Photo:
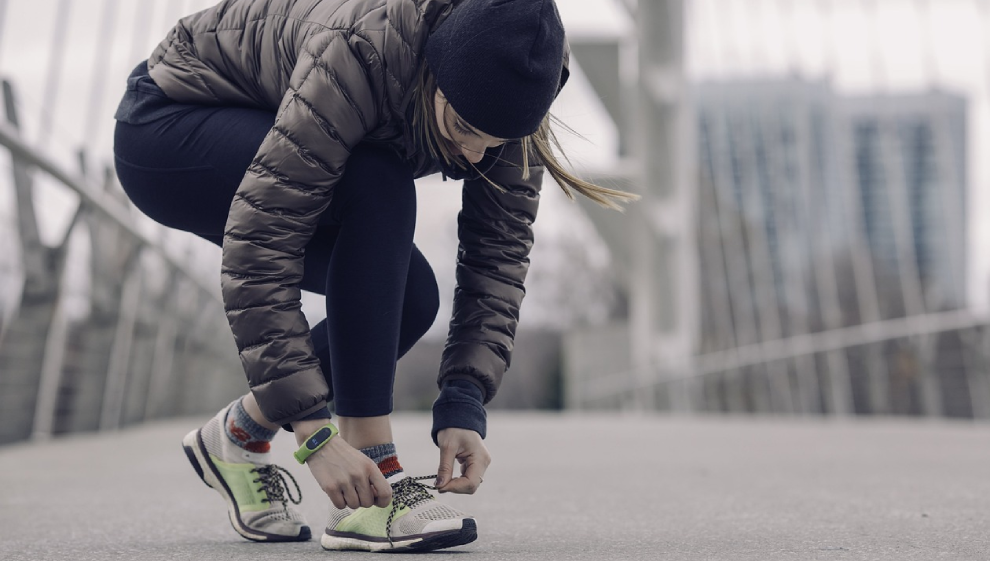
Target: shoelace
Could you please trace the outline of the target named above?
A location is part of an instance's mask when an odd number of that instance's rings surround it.
[[[390,546],[392,545],[391,530],[392,523],[396,512],[404,506],[410,509],[414,508],[422,503],[434,499],[429,490],[436,490],[435,486],[425,484],[418,482],[421,480],[434,479],[438,476],[434,474],[429,476],[406,477],[391,485],[393,491],[392,508],[386,523],[386,533]]]
[[[283,467],[272,464],[270,464],[253,469],[252,472],[258,473],[259,477],[253,482],[261,482],[268,496],[264,501],[269,503],[282,502],[285,506],[286,498],[294,504],[299,505],[302,499],[300,487],[290,472]],[[287,475],[295,487],[298,498],[293,497],[287,485],[285,475]]]

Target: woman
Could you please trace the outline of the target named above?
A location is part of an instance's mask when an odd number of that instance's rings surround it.
[[[567,174],[551,153],[548,108],[567,78],[564,32],[553,0],[227,0],[182,20],[131,77],[117,116],[115,152],[119,178],[136,207],[164,225],[198,234],[222,247],[222,297],[251,391],[184,439],[185,452],[202,479],[225,498],[232,526],[244,537],[259,541],[297,541],[312,537],[279,468],[268,458],[269,442],[280,426],[293,431],[300,446],[295,458],[306,463],[334,506],[321,543],[325,549],[427,550],[464,544],[476,539],[475,519],[436,502],[423,483],[404,476],[393,446],[389,419],[395,363],[432,325],[438,308],[437,286],[430,266],[412,243],[415,220],[414,178],[438,172],[464,182],[454,310],[439,376],[432,434],[441,451],[436,487],[440,492],[475,493],[489,463],[484,404],[491,400],[509,363],[544,167],[570,195],[572,188],[610,207],[631,196],[592,185]],[[326,294],[327,319],[310,329],[300,309],[300,289]],[[332,399],[338,418],[331,424],[327,405]],[[461,463],[461,476],[453,477],[454,459]]]

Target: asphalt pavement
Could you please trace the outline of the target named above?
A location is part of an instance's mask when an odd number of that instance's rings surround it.
[[[703,418],[573,413],[558,415],[491,413],[488,444],[494,460],[478,495],[441,498],[477,516],[480,538],[470,545],[431,554],[461,561],[502,560],[826,560],[990,560],[990,425],[965,422],[885,420],[828,421],[791,419]],[[101,435],[86,435],[0,448],[0,560],[238,560],[352,560],[376,554],[324,552],[317,541],[292,544],[258,544],[242,540],[228,525],[223,500],[199,481],[181,450],[181,437],[206,419],[182,419]],[[430,418],[424,414],[397,414],[394,425],[400,460],[410,475],[435,474],[439,454],[429,438]],[[329,502],[306,471],[291,459],[292,436],[282,433],[275,442],[275,456],[295,474],[303,488],[303,509],[318,538]]]

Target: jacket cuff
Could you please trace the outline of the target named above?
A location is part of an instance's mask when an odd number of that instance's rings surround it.
[[[495,395],[499,384],[507,366],[504,360],[487,345],[475,343],[455,343],[448,344],[443,353],[438,380],[438,384],[442,388],[446,381],[455,379],[470,380],[477,384],[482,391],[481,400],[483,404],[488,403]]]
[[[296,371],[290,375],[259,383],[251,383],[251,390],[257,401],[262,413],[271,423],[282,426],[301,419],[327,406],[329,390],[327,382],[319,367]],[[249,372],[249,382],[253,379]]]
[[[326,403],[315,411],[307,415],[292,420],[292,422],[298,421],[309,420],[331,419],[332,417]],[[283,429],[289,432],[294,432],[289,422],[282,425]]]
[[[292,415],[275,420],[270,418],[270,422],[286,427],[290,425],[290,423],[308,418],[308,416],[323,410],[327,409],[328,404],[326,400],[320,400],[319,402],[312,406],[302,410]],[[269,418],[264,409],[262,409],[262,413],[265,414],[266,418]]]
[[[447,428],[461,428],[475,431],[484,439],[486,435],[487,416],[483,404],[483,393],[479,386],[468,380],[446,380],[439,395],[433,405],[433,427],[431,433],[432,439],[436,445],[438,432]]]

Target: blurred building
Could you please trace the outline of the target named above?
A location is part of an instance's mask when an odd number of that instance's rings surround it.
[[[836,94],[827,82],[784,78],[697,83],[688,87],[691,157],[687,160],[693,186],[692,243],[697,259],[697,281],[678,298],[694,298],[695,316],[680,318],[682,329],[694,328],[691,357],[657,361],[651,383],[629,359],[621,360],[635,331],[631,321],[570,333],[564,343],[566,403],[577,406],[622,406],[650,400],[676,409],[847,414],[890,413],[967,416],[987,414],[980,399],[983,357],[974,351],[981,334],[966,311],[966,99],[940,91],[853,97]],[[597,230],[620,252],[631,230],[596,217]],[[630,310],[643,305],[640,299],[630,298]],[[663,287],[661,276],[650,282]]]
[[[963,98],[942,92],[909,95],[847,98],[842,101],[843,119],[851,130],[855,161],[856,186],[860,195],[867,239],[874,258],[879,284],[890,285],[896,276],[905,274],[916,275],[919,281],[918,287],[905,287],[917,293],[900,295],[908,304],[907,313],[922,311],[940,311],[962,307],[965,300],[966,212],[966,104]],[[887,310],[887,315],[897,315],[902,310]],[[898,215],[906,219],[900,224]]]
[[[815,277],[815,262],[829,259],[848,245],[843,238],[846,232],[841,226],[844,206],[836,162],[835,98],[828,89],[814,83],[783,81],[711,83],[696,86],[693,90],[697,124],[699,190],[697,226],[702,305],[700,354],[820,330],[827,322],[822,313],[823,280]]]
[[[700,354],[886,319],[961,308],[965,297],[965,151],[966,102],[960,97],[940,92],[851,98],[837,95],[824,83],[791,79],[700,84],[693,89],[697,127],[699,186],[697,225],[701,290]]]

